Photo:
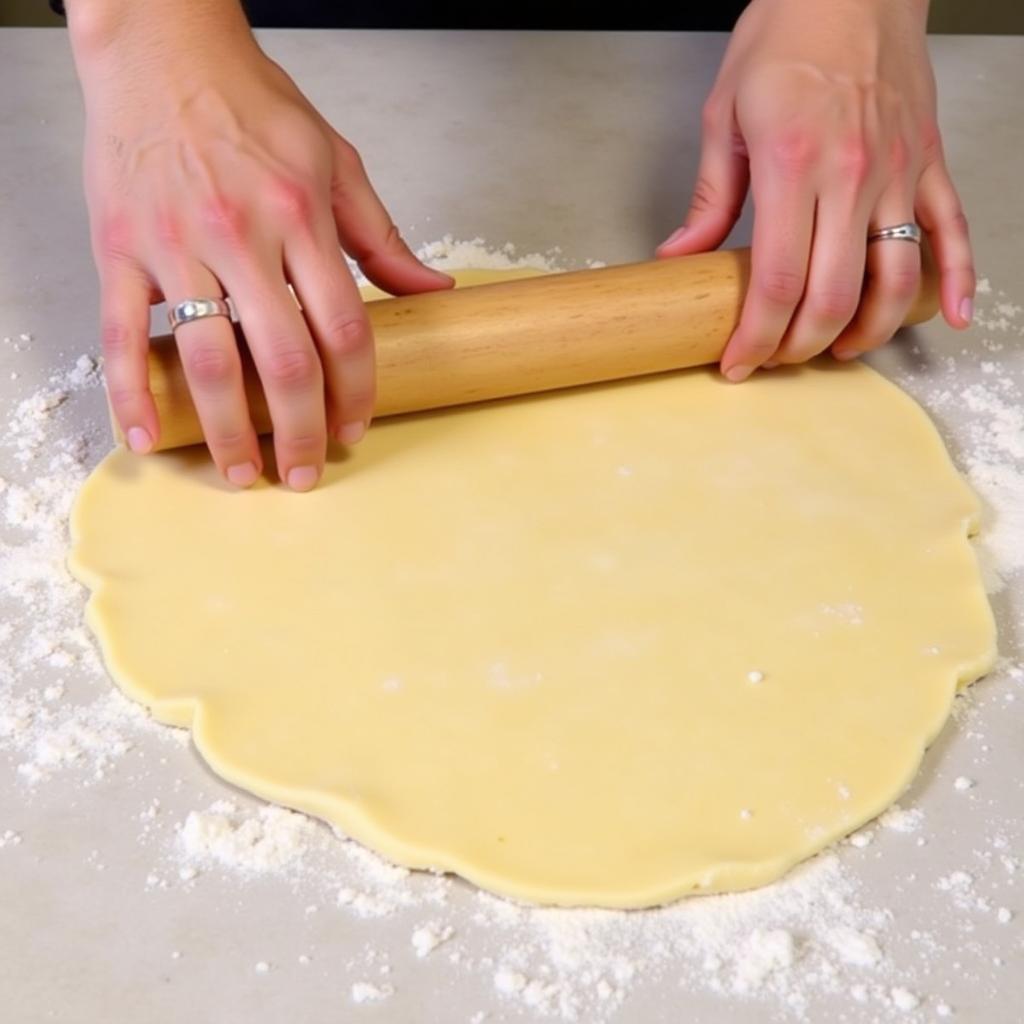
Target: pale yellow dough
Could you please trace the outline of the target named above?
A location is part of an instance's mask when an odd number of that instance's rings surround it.
[[[924,412],[866,366],[826,363],[729,386],[710,370],[381,422],[352,453],[333,452],[321,488],[299,495],[267,480],[240,494],[223,486],[202,449],[138,458],[118,449],[103,461],[83,488],[73,514],[73,571],[93,590],[87,614],[116,682],[162,721],[192,728],[198,750],[218,774],[262,797],[318,815],[398,863],[453,871],[492,891],[543,903],[644,907],[688,894],[759,886],[884,810],[906,787],[949,712],[955,690],[984,672],[994,660],[994,626],[968,536],[979,510]]]

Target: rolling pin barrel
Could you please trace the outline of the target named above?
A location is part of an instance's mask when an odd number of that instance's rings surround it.
[[[378,383],[375,416],[385,416],[716,363],[737,323],[749,275],[749,250],[735,250],[643,263],[528,278],[470,288],[382,300],[367,304],[376,342]],[[158,448],[171,448],[201,442],[203,436],[172,337],[156,338],[150,349],[150,384],[162,426]],[[934,316],[938,305],[936,272],[925,254],[921,289],[904,322],[911,325]],[[256,431],[266,433],[272,428],[262,389],[251,362],[245,357],[245,387]]]

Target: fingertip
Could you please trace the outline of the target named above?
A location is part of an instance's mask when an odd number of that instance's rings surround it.
[[[292,467],[287,473],[286,482],[293,491],[300,492],[307,492],[313,489],[318,483],[321,472],[318,467],[310,465]]]
[[[722,372],[725,378],[732,384],[739,384],[747,380],[756,368],[748,364],[736,363],[727,368],[723,367]]]
[[[959,331],[964,331],[972,326],[974,317],[973,298],[965,297],[958,300],[954,298],[942,301],[942,317],[950,327]]]
[[[684,239],[689,229],[685,224],[678,228],[658,246],[656,251],[659,253],[669,251]]]
[[[454,277],[419,262],[410,252],[405,260],[368,258],[360,263],[361,270],[372,283],[391,295],[406,295],[432,291],[449,290],[455,287]]]
[[[684,225],[655,249],[656,258],[671,258],[711,251],[721,245],[728,233],[728,228],[723,229],[721,225],[705,221],[700,221],[694,224]]]
[[[841,362],[846,362],[854,360],[862,354],[861,350],[851,347],[835,347],[831,350],[834,358]]]
[[[225,474],[226,479],[233,485],[239,488],[244,489],[252,486],[260,476],[260,469],[254,461],[247,461],[227,467]]]
[[[449,290],[454,288],[456,284],[455,278],[449,274],[421,264],[424,270],[428,271],[433,283],[433,290]]]
[[[367,429],[367,424],[363,421],[359,420],[343,424],[338,430],[336,436],[337,440],[343,445],[350,446],[357,444],[365,436]]]
[[[125,433],[125,437],[128,447],[133,453],[142,455],[150,453],[153,450],[155,442],[153,437],[149,430],[144,427],[136,425],[128,428]]]

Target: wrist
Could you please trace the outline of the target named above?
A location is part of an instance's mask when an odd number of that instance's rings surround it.
[[[80,71],[97,64],[131,65],[154,62],[167,53],[198,55],[241,44],[255,49],[255,43],[239,0],[142,0],[65,0],[68,27],[75,59]]]

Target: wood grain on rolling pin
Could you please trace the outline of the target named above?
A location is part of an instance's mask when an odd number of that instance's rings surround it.
[[[384,416],[709,364],[718,360],[738,320],[749,272],[749,250],[733,250],[652,262],[533,277],[463,289],[376,301],[367,305],[376,341],[378,376],[375,416]],[[202,433],[172,338],[154,339],[150,353],[150,382],[162,426],[158,448],[171,448],[202,441]],[[245,359],[246,390],[255,427],[261,434],[272,429],[260,382],[249,359]],[[937,280],[928,258],[922,288],[904,324],[929,319],[937,310]]]

